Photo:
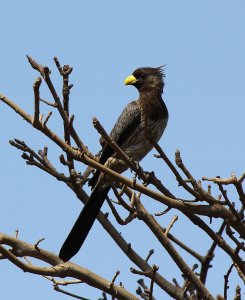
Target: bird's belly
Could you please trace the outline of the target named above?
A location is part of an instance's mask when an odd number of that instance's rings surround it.
[[[134,132],[123,146],[122,148],[128,156],[134,160],[139,161],[145,157],[150,151],[153,147],[145,135],[145,131],[143,127],[144,126],[139,126]],[[167,120],[163,120],[161,119],[158,121],[151,121],[150,119],[148,125],[151,131],[151,134],[153,138],[156,142],[158,142],[162,135],[167,124]]]

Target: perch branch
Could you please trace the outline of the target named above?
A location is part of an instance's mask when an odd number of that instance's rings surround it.
[[[18,267],[24,271],[35,274],[62,278],[67,277],[71,277],[82,281],[86,283],[91,286],[98,288],[115,297],[122,300],[140,300],[125,289],[121,287],[116,285],[110,286],[110,281],[107,280],[94,273],[93,272],[75,264],[71,263],[67,263],[63,264],[59,257],[54,254],[39,248],[38,250],[32,245],[12,237],[8,236],[4,234],[0,234],[0,253]],[[16,255],[20,256],[29,256],[34,257],[40,260],[51,264],[51,267],[41,267],[27,264],[20,260]],[[1,244],[5,244],[13,247],[14,251],[9,251]]]

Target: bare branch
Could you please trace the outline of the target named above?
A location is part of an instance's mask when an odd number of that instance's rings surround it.
[[[155,148],[158,152],[159,153],[159,157],[163,159],[173,173],[175,175],[178,182],[180,186],[181,186],[188,192],[196,198],[199,198],[199,194],[195,191],[189,186],[187,184],[170,160],[168,158],[164,152],[161,148],[155,141],[151,140],[150,140],[152,144],[153,144]]]
[[[61,259],[54,254],[44,250],[40,248],[36,249],[33,245],[29,244],[3,234],[0,234],[0,253],[18,267],[24,271],[30,273],[48,276],[65,278],[63,277],[72,277],[80,280],[92,286],[99,288],[109,294],[123,300],[139,300],[135,296],[127,291],[127,290],[116,285],[110,286],[110,281],[104,279],[91,271],[74,264],[70,263],[63,264]],[[40,260],[51,264],[51,267],[41,267],[27,264],[22,261],[15,256],[15,252],[19,256],[29,256],[34,257]],[[11,252],[1,245],[6,244],[12,246],[14,250]]]
[[[210,248],[207,252],[205,256],[199,261],[203,263],[202,264],[200,274],[200,280],[205,284],[209,268],[213,267],[210,264],[214,256],[214,252],[217,246],[217,240],[214,240]],[[223,232],[225,228],[225,222],[224,220],[220,227],[219,231],[217,233],[218,236],[221,237]]]
[[[231,229],[229,223],[227,223],[226,226],[226,232],[227,234],[233,241],[237,246],[237,250],[241,250],[245,252],[245,249],[244,242],[239,242],[237,238],[234,236],[234,232]]]
[[[51,73],[48,67],[43,67],[43,66],[39,64],[29,56],[27,56],[28,60],[33,68],[37,70],[43,78],[45,81],[50,91],[57,106],[57,108],[66,126],[70,125],[69,124],[69,120],[63,108],[59,97],[55,89],[50,77],[50,73]],[[83,151],[89,155],[90,155],[87,148],[83,143],[72,126],[70,126],[71,135],[79,148]]]
[[[52,111],[50,111],[45,119],[43,123],[43,126],[46,126],[47,123],[52,114]]]
[[[112,280],[110,284],[110,287],[113,288],[114,284],[116,279],[120,273],[119,269],[118,271],[116,271],[115,275],[114,275]]]
[[[151,249],[148,254],[145,260],[147,263],[150,258],[154,253],[154,249]]]
[[[106,200],[111,209],[112,212],[117,221],[120,225],[126,225],[131,222],[131,221],[137,217],[137,213],[136,212],[134,213],[130,213],[128,217],[124,220],[122,219],[115,208],[115,206],[114,206],[108,196],[106,199]]]
[[[240,220],[240,216],[238,212],[235,209],[233,205],[230,201],[227,195],[227,191],[223,189],[223,187],[219,182],[218,184],[219,188],[225,200],[231,211],[238,220]]]
[[[245,205],[245,194],[242,187],[242,183],[245,177],[245,172],[239,179],[235,176],[232,173],[232,176],[228,178],[221,178],[218,176],[214,178],[203,177],[202,180],[211,181],[219,185],[228,185],[232,184],[235,186],[240,197],[241,202],[244,207]]]
[[[229,288],[228,284],[229,282],[229,277],[231,273],[232,269],[234,266],[234,264],[232,264],[228,270],[226,274],[225,276],[224,274],[224,299],[227,300],[227,292]]]
[[[153,298],[153,293],[154,281],[155,275],[159,268],[158,266],[154,265],[152,267],[152,274],[150,288],[149,300],[152,300]]]
[[[165,215],[167,213],[172,209],[169,207],[167,208],[163,211],[161,212],[157,212],[153,214],[158,217],[159,216]]]
[[[34,108],[34,112],[33,125],[36,126],[39,122],[39,113],[40,111],[39,107],[40,101],[39,91],[42,80],[41,77],[38,77],[35,82],[33,86],[34,94],[35,103]]]
[[[62,289],[57,285],[52,286],[54,287],[54,290],[61,293],[76,299],[85,300],[90,300],[90,299],[82,297],[66,291]]]
[[[48,101],[41,98],[40,97],[40,101],[48,105],[49,106],[53,106],[51,107],[57,108],[57,104],[55,103],[48,102]]]
[[[174,236],[172,234],[168,233],[168,238],[176,244],[183,249],[188,253],[194,257],[200,262],[202,262],[203,258],[202,256],[192,249],[178,239]],[[164,234],[166,230],[165,228],[164,228],[163,229]]]
[[[236,289],[236,293],[234,299],[235,300],[241,300],[242,299],[241,296],[241,289],[239,285],[237,285]]]
[[[178,220],[178,216],[174,216],[171,222],[167,228],[165,232],[165,235],[168,236],[170,230],[173,226],[176,221]]]

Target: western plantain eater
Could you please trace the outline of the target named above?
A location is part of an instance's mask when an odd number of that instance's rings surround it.
[[[162,135],[166,127],[168,120],[168,111],[162,97],[164,85],[164,75],[162,67],[152,68],[153,67],[137,68],[134,73],[125,79],[125,84],[135,86],[139,92],[139,96],[138,100],[132,102],[127,105],[119,117],[111,132],[110,136],[127,155],[135,161],[139,161],[143,159],[153,147],[146,135],[145,124],[147,124],[147,129],[151,136],[157,142]],[[64,261],[68,261],[72,257],[78,252],[87,236],[111,187],[113,179],[97,170],[89,184],[94,188],[87,203],[84,207],[69,234],[60,251],[59,257]],[[119,173],[124,172],[128,167],[126,163],[118,156],[110,146],[105,143],[103,147],[99,162]]]

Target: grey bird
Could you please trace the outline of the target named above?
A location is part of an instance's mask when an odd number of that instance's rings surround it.
[[[138,100],[130,102],[122,112],[112,130],[110,136],[132,160],[140,162],[149,152],[153,148],[152,144],[146,136],[145,126],[142,121],[144,120],[151,138],[158,142],[162,135],[167,125],[168,119],[168,110],[162,98],[164,83],[163,79],[165,76],[162,67],[153,68],[151,67],[137,68],[132,74],[125,79],[125,85],[132,85],[136,87],[139,93]],[[59,256],[63,261],[68,261],[78,252],[86,238],[102,206],[111,187],[113,179],[109,176],[97,170],[89,183],[93,190],[87,203],[84,207],[64,243],[60,251]],[[119,157],[110,146],[105,143],[103,147],[99,162],[109,168],[119,173],[124,172],[128,167],[126,163]]]

